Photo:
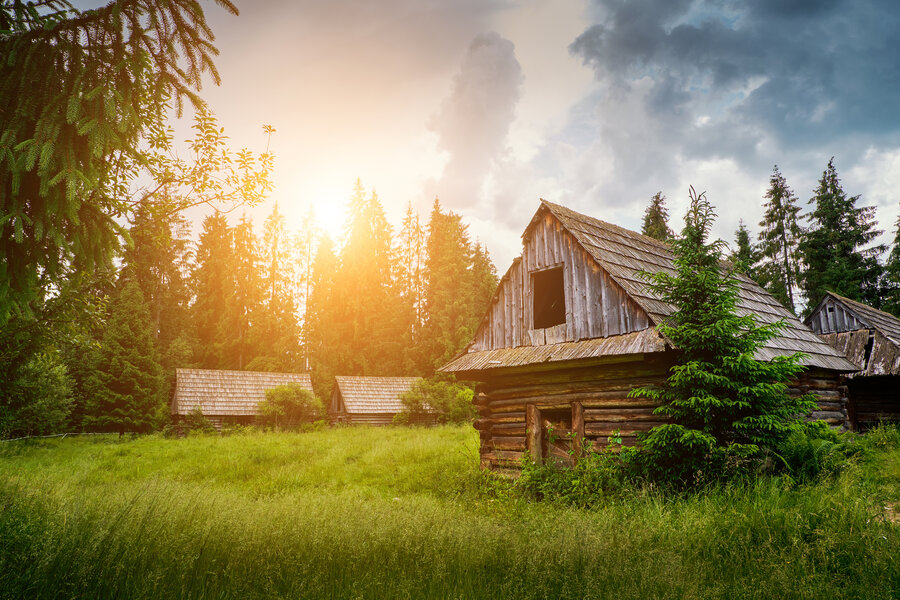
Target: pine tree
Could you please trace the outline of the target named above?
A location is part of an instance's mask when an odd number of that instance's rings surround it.
[[[86,427],[101,431],[134,432],[148,432],[164,405],[162,396],[163,374],[155,348],[150,311],[136,282],[129,279],[127,271],[120,278],[109,309],[109,317],[102,340],[99,360],[90,384],[91,393],[84,422]]]
[[[227,362],[223,354],[224,344],[220,338],[221,334],[231,335],[225,322],[228,311],[227,306],[234,293],[234,281],[231,271],[233,248],[232,232],[224,215],[217,212],[204,218],[196,256],[196,263],[191,276],[194,286],[195,299],[191,310],[197,341],[195,360],[200,367],[210,369],[224,368]]]
[[[649,206],[645,210],[641,233],[661,241],[666,241],[674,234],[667,224],[669,216],[668,211],[665,206],[665,198],[660,190],[651,199]]]
[[[258,241],[254,233],[252,221],[245,214],[232,230],[233,250],[228,268],[232,281],[231,294],[225,304],[225,313],[217,332],[217,344],[222,350],[223,362],[220,368],[243,370],[256,357],[266,354],[258,334],[258,326],[264,310],[263,303],[264,294]]]
[[[401,229],[398,268],[399,268],[398,281],[404,332],[404,345],[406,349],[405,371],[410,373],[417,372],[418,362],[416,348],[420,340],[424,319],[425,264],[426,259],[425,232],[421,225],[418,213],[414,211],[411,202],[409,202]]]
[[[397,373],[402,369],[404,356],[402,310],[398,288],[395,284],[394,250],[392,246],[392,233],[377,195],[374,191],[367,199],[361,183],[358,179],[350,202],[346,241],[340,255],[340,270],[334,278],[333,301],[341,316],[335,323],[335,335],[333,352],[342,357],[341,364],[347,374],[364,375],[385,375]]]
[[[786,307],[794,313],[796,307],[794,293],[799,270],[798,257],[798,245],[802,232],[797,220],[800,210],[796,197],[776,165],[770,178],[770,186],[766,193],[765,213],[760,225],[759,243],[760,265],[756,272],[756,279]]]
[[[291,247],[284,216],[279,212],[277,202],[264,225],[262,260],[264,287],[263,310],[259,311],[256,326],[256,346],[260,354],[247,366],[251,370],[261,369],[260,360],[268,360],[270,369],[282,371],[292,371],[300,366],[299,330],[296,317],[294,261],[290,259]]]
[[[341,316],[333,299],[335,275],[339,267],[331,239],[327,235],[323,235],[318,246],[311,270],[311,290],[304,317],[304,343],[309,353],[309,366],[314,387],[322,397],[330,397],[334,377],[343,357],[338,355],[336,342],[337,323]]]
[[[428,226],[425,299],[426,319],[422,341],[419,351],[422,363],[421,369],[429,373],[454,356],[468,344],[485,312],[496,285],[496,276],[485,249],[472,247],[466,227],[458,214],[442,212],[439,200],[435,199]]]
[[[735,250],[730,257],[736,271],[744,274],[751,278],[755,279],[756,275],[755,265],[759,258],[759,252],[753,245],[750,240],[750,234],[743,220],[739,220],[739,227],[735,233]]]
[[[894,238],[890,253],[884,266],[884,277],[882,286],[884,302],[882,308],[886,311],[900,317],[900,216],[898,216],[895,226],[895,231]]]
[[[130,211],[124,188],[144,164],[142,138],[149,128],[163,123],[168,99],[174,101],[180,115],[185,99],[198,107],[203,103],[195,93],[206,73],[218,84],[219,78],[211,58],[217,53],[202,7],[194,0],[120,0],[94,10],[76,10],[65,0],[47,0],[38,3],[12,2],[0,3],[0,74],[0,216],[0,327],[15,313],[27,312],[42,277],[63,278],[70,263],[85,271],[110,260],[118,246],[119,226],[114,218]],[[232,13],[238,13],[231,1],[218,2]]]
[[[866,248],[882,232],[875,229],[875,207],[855,207],[859,196],[848,197],[842,188],[832,158],[824,172],[810,204],[816,207],[807,217],[811,225],[798,245],[804,267],[800,281],[808,307],[814,307],[824,296],[826,291],[831,291],[878,308],[882,305],[879,290],[882,268],[878,261],[879,255],[885,251],[884,244]]]
[[[740,284],[733,273],[722,268],[723,243],[707,241],[715,214],[704,194],[697,195],[691,187],[691,201],[681,235],[673,241],[675,275],[661,272],[647,276],[650,288],[662,300],[674,306],[677,310],[657,329],[679,350],[678,362],[663,386],[633,390],[630,395],[646,397],[662,403],[655,413],[671,418],[673,423],[655,427],[641,440],[639,462],[653,479],[678,485],[690,485],[697,482],[701,472],[712,478],[723,475],[728,465],[757,457],[764,448],[773,448],[799,427],[804,415],[816,407],[810,395],[790,398],[785,383],[804,369],[797,354],[765,362],[754,359],[755,352],[784,326],[783,322],[758,326],[753,315],[739,316],[736,311]]]
[[[189,247],[190,225],[184,217],[166,210],[165,203],[158,204],[146,199],[134,212],[132,225],[129,232],[131,240],[124,253],[123,264],[130,278],[138,284],[151,312],[151,323],[155,345],[166,376],[167,390],[174,384],[175,368],[191,367],[191,350],[194,344],[189,313],[190,290],[186,279],[189,267],[190,252]]]

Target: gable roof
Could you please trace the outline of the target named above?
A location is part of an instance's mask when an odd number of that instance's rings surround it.
[[[364,413],[373,414],[398,413],[404,410],[404,406],[400,399],[400,395],[412,388],[418,377],[384,377],[362,376],[336,376],[334,392],[340,394],[346,412],[358,414]]]
[[[265,391],[288,383],[299,383],[305,390],[313,391],[310,375],[305,373],[287,373],[223,370],[191,369],[176,369],[176,393],[172,403],[172,414],[187,415],[198,405],[205,416],[251,416],[257,413],[259,403],[265,399]]]
[[[861,323],[868,328],[876,330],[895,345],[900,347],[900,319],[889,313],[874,308],[862,303],[828,291],[825,296],[803,321],[809,324],[814,316],[821,308],[829,296],[841,305]]]
[[[675,307],[658,298],[639,274],[643,271],[650,273],[666,272],[674,275],[674,256],[668,244],[622,227],[599,220],[542,199],[541,204],[522,236],[527,237],[531,229],[548,212],[556,218],[590,256],[647,314],[654,325],[658,325],[675,311]],[[798,352],[807,354],[802,364],[840,371],[854,371],[858,368],[821,339],[773,297],[756,283],[744,275],[737,275],[739,286],[737,313],[742,316],[750,314],[762,325],[784,320],[786,325],[778,335],[757,351],[756,358],[764,361]],[[473,363],[474,355],[497,351],[495,350],[464,353],[440,369],[446,371],[481,370],[462,367],[462,362]],[[588,339],[573,343],[584,344]]]

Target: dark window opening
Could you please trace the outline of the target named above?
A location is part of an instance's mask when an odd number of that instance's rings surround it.
[[[533,295],[533,325],[535,329],[541,329],[558,325],[565,323],[565,305],[563,267],[560,267],[532,273]]]

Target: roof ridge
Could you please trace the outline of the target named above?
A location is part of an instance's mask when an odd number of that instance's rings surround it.
[[[616,231],[621,231],[633,236],[637,236],[641,240],[657,246],[670,253],[672,252],[670,244],[666,242],[607,221],[602,220],[587,214],[579,212],[565,206],[551,202],[541,198],[540,200],[543,204],[548,206],[551,210],[555,209],[574,214]]]
[[[900,321],[900,318],[890,313],[853,299],[843,296],[832,291],[826,290],[826,294],[829,294],[838,299],[856,305],[860,306],[868,310],[876,312],[893,320]]]

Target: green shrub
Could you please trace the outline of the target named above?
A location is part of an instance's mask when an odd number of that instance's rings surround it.
[[[600,452],[584,449],[582,455],[573,466],[567,466],[556,461],[546,461],[539,465],[527,458],[523,460],[521,475],[515,483],[516,487],[531,497],[541,500],[548,500],[578,507],[592,507],[601,505],[607,498],[618,496],[627,486],[627,471],[620,453],[622,447],[612,445]]]
[[[426,421],[435,421],[439,423],[463,423],[473,420],[476,412],[473,402],[474,389],[459,383],[436,380],[419,379],[410,389],[399,397],[406,408],[395,416],[394,422],[398,424],[405,424]]]
[[[186,431],[200,433],[214,433],[217,431],[208,418],[202,413],[202,408],[198,405],[193,408],[183,419],[182,424],[182,428]]]
[[[26,436],[50,434],[65,430],[66,423],[71,410],[73,382],[56,351],[34,355],[19,369],[14,380],[10,382],[5,390],[0,391],[0,439]]]
[[[278,430],[299,430],[303,424],[313,423],[323,418],[325,411],[323,402],[312,393],[296,383],[292,383],[266,390],[266,399],[258,405],[257,421],[261,426]]]

